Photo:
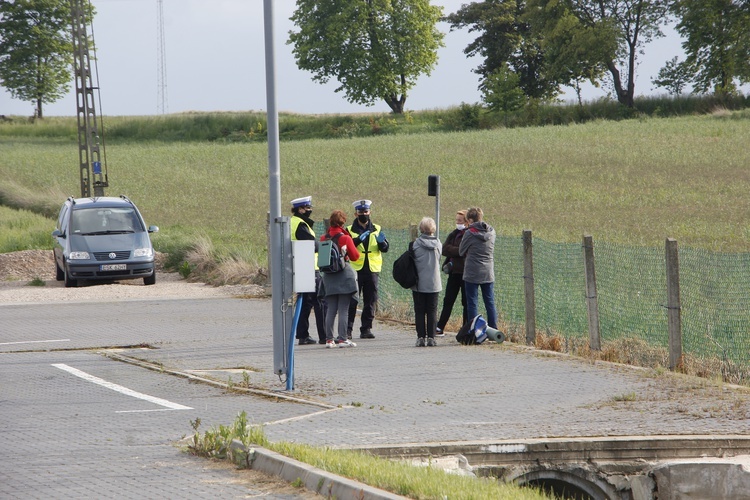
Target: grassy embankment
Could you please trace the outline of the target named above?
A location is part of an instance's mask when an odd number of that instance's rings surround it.
[[[374,199],[373,218],[385,228],[401,229],[434,212],[434,199],[426,196],[427,175],[441,175],[441,229],[451,228],[454,209],[479,204],[500,234],[519,235],[524,228],[533,229],[535,237],[562,242],[579,241],[582,233],[592,234],[598,241],[660,247],[665,237],[677,238],[681,245],[726,251],[749,250],[748,208],[750,111],[692,117],[639,119],[616,122],[598,121],[580,125],[488,130],[457,133],[429,133],[348,139],[283,142],[281,146],[282,201],[310,193],[314,198],[315,218],[322,219],[337,207],[350,213],[351,201],[363,197]],[[162,231],[153,238],[159,251],[182,251],[199,237],[212,242],[217,257],[239,259],[261,267],[266,261],[265,226],[268,207],[268,174],[266,144],[205,142],[120,142],[107,148],[110,194],[126,194],[139,205],[148,223],[159,225]],[[0,137],[3,153],[0,163],[0,202],[53,216],[64,196],[79,194],[78,156],[75,138],[14,137],[5,130]],[[47,233],[1,247],[2,251],[39,246],[54,224],[39,218],[22,231]]]

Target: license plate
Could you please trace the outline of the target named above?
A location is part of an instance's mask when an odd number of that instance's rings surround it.
[[[100,266],[100,270],[103,271],[120,271],[128,269],[126,264],[105,264]]]

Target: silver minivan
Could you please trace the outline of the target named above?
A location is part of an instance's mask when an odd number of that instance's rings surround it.
[[[153,285],[156,281],[154,253],[149,234],[158,232],[158,226],[147,226],[135,205],[126,196],[114,197],[68,198],[63,205],[58,216],[57,227],[53,232],[56,279],[64,282],[66,287],[76,287],[80,280],[117,280],[142,278],[145,285]]]

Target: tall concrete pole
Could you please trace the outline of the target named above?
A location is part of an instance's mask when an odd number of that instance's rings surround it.
[[[265,67],[267,103],[268,151],[269,186],[270,242],[270,269],[272,289],[272,307],[274,366],[274,372],[279,375],[285,372],[286,365],[284,355],[284,307],[282,237],[280,191],[279,131],[278,122],[278,114],[276,98],[274,36],[273,21],[273,0],[264,0]]]

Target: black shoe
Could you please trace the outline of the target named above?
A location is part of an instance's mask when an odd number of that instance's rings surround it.
[[[325,345],[326,343],[326,339],[320,339],[318,342],[318,344]]]
[[[299,345],[305,345],[316,344],[317,342],[309,336],[299,340]]]
[[[360,335],[360,338],[365,339],[373,339],[375,338],[374,334],[372,334],[370,330],[364,330],[366,331],[362,331]]]

